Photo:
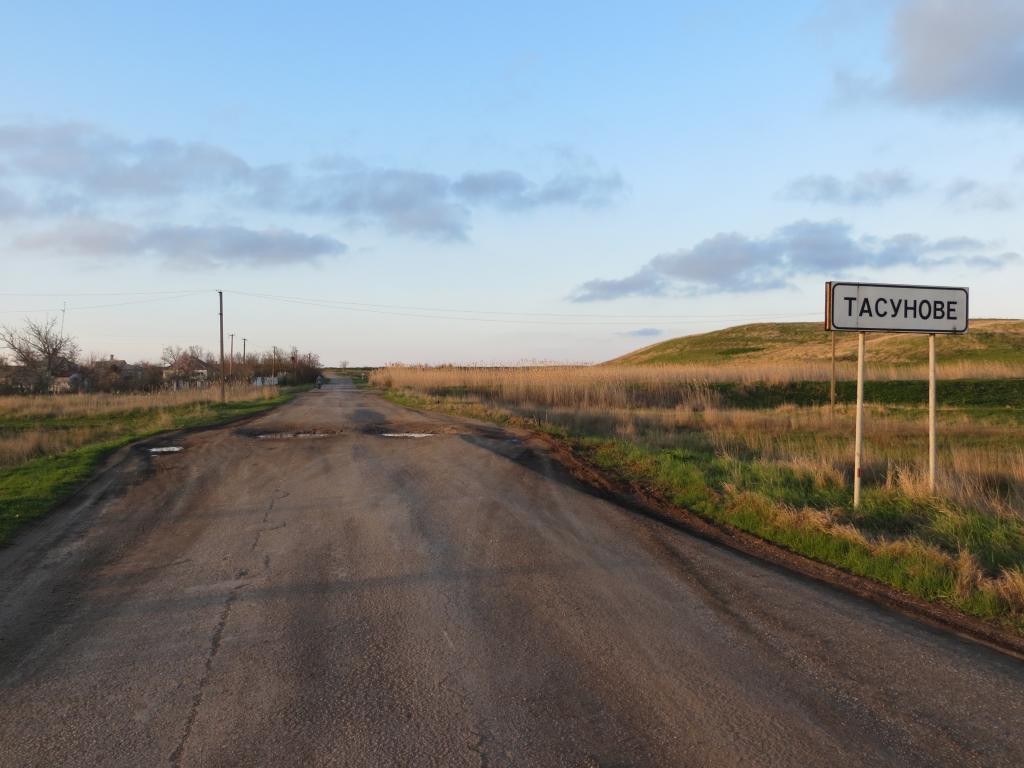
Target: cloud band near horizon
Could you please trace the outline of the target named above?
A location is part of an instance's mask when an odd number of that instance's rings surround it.
[[[569,297],[574,302],[606,301],[630,297],[647,297],[764,291],[789,287],[793,278],[805,275],[844,276],[854,269],[882,269],[895,266],[932,267],[958,263],[977,269],[997,269],[1021,259],[1018,253],[1001,251],[992,245],[973,238],[961,237],[932,240],[918,234],[907,233],[885,238],[853,235],[851,226],[839,220],[819,222],[801,220],[780,228],[767,237],[753,238],[737,233],[719,233],[692,246],[655,256],[633,273],[621,278],[588,280],[576,288]]]
[[[289,164],[254,165],[229,150],[201,142],[180,142],[168,139],[129,140],[85,123],[41,124],[0,124],[0,217],[9,220],[71,215],[108,216],[111,209],[157,202],[164,207],[206,195],[236,211],[254,211],[307,216],[324,223],[351,227],[372,225],[387,233],[431,240],[462,241],[468,239],[474,209],[485,208],[515,213],[556,206],[589,209],[610,205],[622,195],[626,185],[619,173],[599,170],[592,161],[563,158],[563,169],[540,183],[515,170],[468,171],[453,175],[406,168],[373,167],[352,159],[327,158],[301,167]]]

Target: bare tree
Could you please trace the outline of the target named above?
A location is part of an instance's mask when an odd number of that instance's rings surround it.
[[[183,359],[186,350],[180,346],[173,345],[164,347],[160,359],[163,364],[170,368],[176,368]]]
[[[42,322],[36,322],[27,318],[23,328],[12,328],[5,326],[0,329],[0,342],[12,355],[15,363],[22,366],[34,376],[36,389],[45,389],[53,376],[72,368],[80,352],[79,348],[74,338],[60,331],[56,318]]]

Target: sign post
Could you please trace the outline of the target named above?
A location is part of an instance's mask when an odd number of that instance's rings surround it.
[[[930,333],[929,338],[929,473],[929,492],[934,494],[936,487],[937,453],[937,423],[936,400],[936,368],[935,333]]]
[[[854,507],[858,507],[860,503],[863,446],[863,417],[864,405],[863,401],[866,336],[865,332],[859,332],[858,337],[858,349],[856,399],[855,432],[854,483]]]
[[[834,329],[831,333],[831,369],[830,392],[830,425],[834,420],[834,416],[836,401],[836,337]]]
[[[927,333],[929,337],[929,489],[935,491],[937,470],[935,334],[962,334],[968,331],[968,288],[836,282],[828,282],[826,286],[826,330],[858,332],[857,392],[854,469],[854,507],[860,505],[863,443],[863,396],[865,353],[865,333],[870,332],[907,333]]]

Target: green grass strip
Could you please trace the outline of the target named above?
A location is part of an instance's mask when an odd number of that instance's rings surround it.
[[[198,411],[193,403],[163,410],[172,416],[172,425],[156,430],[142,430],[100,442],[89,444],[51,456],[45,456],[14,467],[0,469],[0,546],[8,544],[23,526],[40,518],[70,496],[90,478],[104,459],[119,448],[138,440],[168,431],[227,423],[266,411],[290,401],[301,391],[309,387],[290,388],[273,398],[259,400],[207,403]],[[125,417],[138,421],[138,412],[128,412]],[[120,418],[122,413],[105,416],[108,420]]]

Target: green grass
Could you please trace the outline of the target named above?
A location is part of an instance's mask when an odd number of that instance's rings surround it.
[[[650,490],[672,503],[718,523],[729,525],[811,558],[889,585],[925,600],[949,605],[966,613],[1024,632],[1024,611],[992,590],[958,584],[957,557],[969,551],[988,578],[997,578],[1003,569],[1024,568],[1024,520],[1017,516],[997,516],[959,507],[943,499],[910,497],[885,487],[867,487],[860,507],[854,510],[849,486],[781,464],[718,454],[705,433],[693,430],[677,437],[686,447],[662,448],[565,427],[515,410],[451,397],[424,396],[405,391],[386,391],[385,397],[407,407],[437,410],[543,431],[565,440],[581,455],[612,478]]]
[[[115,450],[134,441],[166,431],[222,424],[260,413],[289,401],[309,387],[294,387],[271,399],[206,404],[198,410],[193,403],[163,410],[171,416],[171,424],[164,429],[132,431],[114,438],[86,445],[54,455],[41,457],[17,466],[0,469],[0,546],[7,545],[22,526],[40,518],[71,495],[91,477],[101,462]],[[135,410],[119,414],[44,420],[36,419],[32,426],[49,423],[52,428],[68,428],[67,421],[78,427],[99,419],[98,423],[124,419],[130,427],[144,423],[146,410]],[[3,426],[14,426],[9,419]]]
[[[717,383],[709,386],[720,395],[722,406],[737,408],[772,408],[786,404],[809,406],[827,405],[830,400],[830,382],[797,381],[784,383]],[[942,407],[979,407],[1001,410],[1024,403],[1024,378],[1016,379],[940,380],[936,383],[937,402]],[[928,403],[928,385],[926,381],[912,380],[866,381],[864,387],[865,402],[915,406]],[[856,399],[856,381],[839,381],[837,385],[837,402],[853,403]]]
[[[614,360],[611,364],[709,364],[757,361],[766,363],[825,362],[831,359],[831,334],[825,331],[821,322],[808,323],[757,323],[671,339],[637,350]],[[973,320],[970,331],[964,336],[943,336],[937,343],[938,364],[952,362],[1024,364],[1024,320]],[[868,354],[870,361],[891,364],[923,364],[927,362],[927,344],[922,336],[911,334],[876,334],[869,335]],[[837,333],[837,359],[848,361],[856,359],[856,333]]]

